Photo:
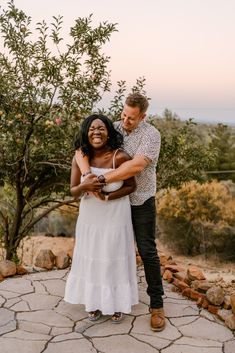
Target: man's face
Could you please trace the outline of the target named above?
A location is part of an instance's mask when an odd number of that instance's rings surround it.
[[[129,133],[135,129],[144,118],[145,116],[145,114],[141,113],[139,107],[131,107],[125,104],[123,110],[121,114],[122,126],[125,131]]]

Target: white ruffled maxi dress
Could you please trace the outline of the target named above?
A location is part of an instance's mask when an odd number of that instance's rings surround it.
[[[86,195],[81,200],[79,214],[76,226],[76,237],[71,270],[66,283],[65,294],[64,301],[74,304],[84,304],[87,312],[94,311],[100,309],[104,315],[111,315],[115,312],[131,313],[131,306],[138,303],[138,291],[136,269],[136,259],[133,229],[131,219],[131,211],[129,195],[115,200],[103,201],[91,195]],[[105,187],[107,192],[114,191],[121,187],[123,182],[110,183]],[[112,169],[96,168],[92,166],[91,171],[98,176]]]

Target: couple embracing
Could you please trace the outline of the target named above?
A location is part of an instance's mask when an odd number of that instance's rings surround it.
[[[137,92],[127,97],[121,116],[121,120],[113,124],[108,118],[102,115],[94,114],[84,120],[75,143],[76,152],[72,162],[71,181],[71,192],[73,196],[81,198],[79,214],[76,226],[76,238],[72,266],[67,281],[65,291],[65,301],[74,304],[84,304],[90,320],[94,321],[99,319],[102,314],[111,316],[112,323],[121,323],[123,315],[131,312],[131,306],[138,303],[138,292],[136,271],[135,240],[143,263],[147,284],[147,292],[150,298],[151,330],[160,331],[165,328],[165,320],[163,306],[163,289],[160,268],[160,263],[156,248],[155,238],[156,218],[155,198],[156,188],[156,166],[160,149],[160,134],[158,130],[144,120],[148,106],[148,99]]]

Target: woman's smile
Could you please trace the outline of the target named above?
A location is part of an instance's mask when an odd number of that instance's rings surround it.
[[[102,142],[102,140],[101,136],[96,136],[92,137],[93,144],[94,143],[98,143]]]

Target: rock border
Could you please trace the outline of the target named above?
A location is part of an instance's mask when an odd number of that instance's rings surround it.
[[[159,256],[161,267],[162,278],[169,283],[173,284],[178,292],[189,299],[196,301],[197,306],[207,310],[211,313],[215,315],[224,322],[226,326],[232,330],[235,330],[235,290],[231,295],[226,295],[224,288],[215,281],[208,281],[203,272],[197,265],[190,265],[186,268],[179,265],[172,259],[172,256],[168,256],[161,252]]]

